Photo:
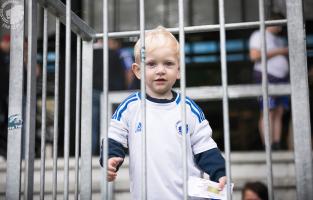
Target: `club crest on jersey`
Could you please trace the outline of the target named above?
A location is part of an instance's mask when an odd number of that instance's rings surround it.
[[[176,124],[176,130],[179,135],[182,135],[182,121],[178,121]],[[188,135],[189,128],[187,123],[186,126],[186,132]]]
[[[142,126],[141,122],[138,122],[136,126],[135,134],[136,133],[141,132],[142,128]]]

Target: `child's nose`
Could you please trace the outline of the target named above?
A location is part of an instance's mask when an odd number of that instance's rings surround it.
[[[165,66],[161,64],[159,64],[156,69],[157,71],[155,72],[160,73],[165,73]]]

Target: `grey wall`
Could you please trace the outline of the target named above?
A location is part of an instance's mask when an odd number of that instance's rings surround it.
[[[139,0],[108,0],[109,8],[109,30],[112,31],[139,30]],[[153,28],[159,25],[162,25],[166,27],[178,27],[178,0],[145,0],[145,14],[146,28],[148,29]],[[218,17],[218,0],[185,0],[185,25],[197,25],[216,24],[219,22]],[[225,0],[225,18],[226,23],[233,23],[245,21],[254,21],[258,20],[258,0]],[[83,17],[89,25],[99,32],[102,30],[102,0],[83,0],[83,4],[82,9]],[[277,1],[285,1],[283,0],[274,0]],[[270,2],[272,0],[266,0]]]
[[[139,0],[108,0],[109,8],[109,31],[116,31],[139,30]],[[146,14],[146,28],[150,29],[160,25],[167,27],[178,27],[178,0],[145,0]],[[185,0],[185,26],[193,25],[218,24],[218,0]],[[245,21],[258,21],[258,0],[225,0],[225,18],[226,23],[233,23]],[[82,0],[82,14],[85,21],[98,32],[102,32],[102,0]],[[306,19],[313,20],[313,0],[304,0],[304,15]],[[285,5],[285,0],[267,0],[267,2],[271,2],[273,11],[281,12],[285,14],[286,10]],[[55,22],[54,17],[49,16],[48,34],[53,34],[55,30]],[[38,10],[39,19],[38,20],[38,37],[42,37],[42,20],[43,12]],[[9,33],[7,29],[0,27],[0,36],[4,33]]]
[[[109,27],[110,31],[114,31],[139,30],[139,0],[111,0],[109,3]],[[145,0],[145,20],[147,29],[153,28],[159,25],[162,25],[166,27],[178,27],[178,0]],[[218,24],[218,0],[185,0],[185,25],[193,25]],[[225,0],[226,23],[240,22],[243,21],[245,15],[249,19],[253,20],[257,17],[257,12],[252,12],[247,15],[243,14],[243,10],[246,8],[257,8],[256,0],[251,0],[247,1],[243,0]],[[83,0],[83,14],[84,18],[95,30],[100,32],[102,28],[102,0],[97,0],[91,1],[87,0]],[[251,9],[246,9],[247,13]]]

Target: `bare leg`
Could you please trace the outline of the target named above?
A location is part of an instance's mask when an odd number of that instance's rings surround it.
[[[281,139],[282,129],[282,119],[284,111],[283,106],[279,105],[281,106],[279,106],[273,110],[274,115],[273,116],[273,142],[279,143]]]
[[[259,125],[259,131],[261,140],[263,145],[265,145],[264,136],[264,125],[263,112],[260,112],[259,122],[258,127]],[[272,123],[274,118],[274,112],[271,110],[269,110],[269,134],[272,135],[273,131],[273,127]],[[272,138],[270,136],[270,138],[272,142]]]

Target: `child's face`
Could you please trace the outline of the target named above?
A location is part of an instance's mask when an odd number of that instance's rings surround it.
[[[171,90],[176,81],[176,80],[180,78],[179,67],[179,63],[178,59],[176,46],[170,44],[165,46],[156,46],[152,48],[147,48],[146,55],[146,86],[147,94],[155,98],[170,99],[172,96]],[[135,63],[133,66],[133,69],[137,77],[140,79],[140,65]]]

